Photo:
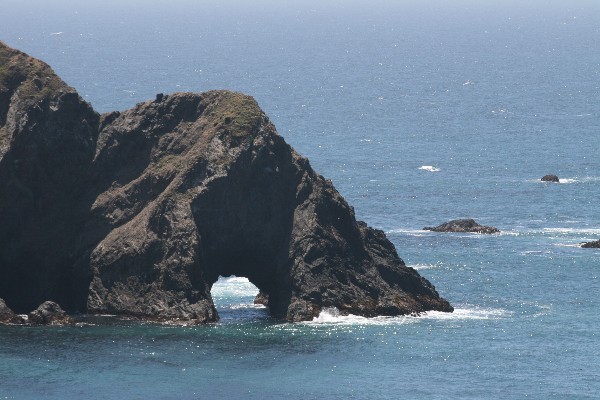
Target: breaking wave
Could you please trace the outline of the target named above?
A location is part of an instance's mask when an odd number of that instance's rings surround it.
[[[424,270],[440,268],[442,266],[439,264],[430,264],[419,263],[415,264],[409,265],[406,266],[414,269],[418,271],[419,270]]]
[[[426,165],[424,165],[418,168],[421,170],[422,170],[430,172],[437,172],[441,171],[441,169],[434,166]]]
[[[318,317],[315,317],[312,321],[304,322],[304,324],[315,325],[333,324],[338,325],[389,325],[413,323],[417,323],[424,320],[450,321],[465,320],[495,320],[509,318],[514,314],[510,310],[492,308],[466,307],[464,308],[456,308],[453,313],[449,313],[436,311],[431,311],[417,315],[413,315],[390,317],[377,317],[369,318],[353,315],[343,315],[335,308],[327,308],[321,311]]]

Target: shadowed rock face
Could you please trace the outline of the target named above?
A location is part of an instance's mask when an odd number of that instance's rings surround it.
[[[82,192],[88,182],[88,171],[94,156],[99,116],[44,63],[6,46],[0,42],[0,297],[4,297],[18,312],[27,313],[49,298],[70,306],[86,301],[81,289],[81,277],[72,268],[78,255],[75,251],[80,226],[87,213],[87,204],[82,199]]]
[[[147,319],[200,323],[219,319],[209,291],[220,275],[246,276],[268,299],[270,311],[276,317],[290,321],[310,320],[325,307],[336,307],[342,312],[367,316],[404,314],[430,310],[453,311],[451,307],[417,271],[406,267],[383,233],[355,220],[354,212],[337,191],[283,140],[251,97],[226,91],[161,95],[128,111],[98,115],[74,91],[59,80],[45,64],[0,44],[0,72],[9,67],[10,78],[0,75],[0,229],[0,294],[19,311],[47,299],[59,301],[67,310],[135,316]],[[42,83],[38,93],[23,101],[23,86],[38,78]],[[49,76],[53,85],[43,86]]]

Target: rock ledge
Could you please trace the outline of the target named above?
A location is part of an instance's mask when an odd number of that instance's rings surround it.
[[[495,227],[479,225],[475,220],[471,219],[459,219],[457,220],[453,220],[435,227],[424,227],[423,230],[427,230],[437,232],[446,232],[469,233],[492,234],[501,232]]]

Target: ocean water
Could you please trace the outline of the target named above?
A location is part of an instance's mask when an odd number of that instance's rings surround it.
[[[407,264],[419,270],[457,308],[453,314],[430,313],[417,317],[377,318],[343,317],[328,309],[312,322],[285,325],[269,318],[267,310],[251,304],[256,290],[244,277],[223,278],[212,290],[222,319],[218,324],[184,328],[94,319],[80,326],[65,328],[0,327],[0,399],[198,399],[229,398],[260,399],[448,399],[594,399],[600,397],[600,251],[578,248],[578,242],[600,239],[600,2],[594,1],[370,1],[213,2],[205,1],[30,1],[2,0],[0,10],[0,40],[44,60],[99,111],[122,110],[162,93],[229,88],[253,95],[287,141],[329,179],[354,207],[358,218],[385,231]],[[438,234],[420,229],[466,216],[501,229],[500,235]],[[551,172],[562,178],[559,184],[541,183],[538,178]]]

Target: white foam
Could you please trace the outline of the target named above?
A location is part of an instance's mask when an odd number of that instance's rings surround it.
[[[519,254],[523,256],[536,255],[543,255],[552,253],[548,250],[530,250],[526,251],[523,251],[519,253]]]
[[[241,303],[239,304],[233,305],[228,308],[232,309],[264,309],[268,308],[261,304],[245,303]]]
[[[437,172],[441,171],[441,169],[434,166],[426,165],[424,165],[418,168],[418,169],[430,172]]]
[[[421,318],[440,320],[494,320],[512,317],[512,312],[503,309],[483,308],[476,307],[474,308],[456,308],[453,313],[448,313],[436,311],[431,311],[424,314]]]
[[[564,184],[574,183],[581,182],[580,180],[572,178],[560,178],[559,181],[559,183]]]
[[[544,228],[542,232],[549,233],[568,235],[576,234],[579,235],[600,235],[600,228]]]
[[[384,233],[389,234],[398,233],[411,235],[415,236],[419,236],[430,235],[432,231],[428,231],[421,229],[409,229],[397,228],[399,229],[394,229],[388,230]]]
[[[577,242],[579,243],[563,243],[555,244],[555,246],[560,247],[564,247],[579,248],[581,247],[581,243]]]
[[[524,233],[519,231],[513,230],[503,230],[498,233],[495,235],[504,236],[518,236]]]
[[[406,266],[417,270],[424,270],[440,268],[441,265],[437,264],[426,264],[418,263],[416,264],[408,265]]]
[[[435,311],[431,311],[417,315],[413,315],[390,317],[379,317],[369,318],[353,315],[341,315],[339,311],[335,308],[326,308],[322,310],[318,317],[315,317],[312,321],[304,322],[305,324],[314,325],[390,325],[413,323],[417,323],[424,320],[449,321],[466,320],[494,320],[512,317],[512,312],[503,309],[485,308],[474,307],[472,308],[456,308],[453,313]]]

